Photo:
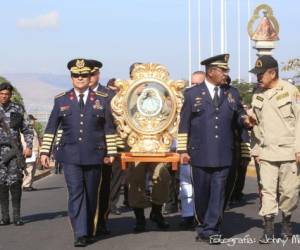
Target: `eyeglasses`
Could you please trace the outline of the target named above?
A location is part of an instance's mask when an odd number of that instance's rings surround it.
[[[71,73],[71,77],[74,78],[80,78],[78,77],[86,78],[90,76],[90,74],[88,73],[79,74],[75,73]]]

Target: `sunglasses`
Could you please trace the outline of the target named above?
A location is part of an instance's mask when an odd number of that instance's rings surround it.
[[[71,73],[71,77],[76,78],[83,77],[81,78],[86,78],[90,76],[90,74],[88,73],[79,74],[75,73]]]

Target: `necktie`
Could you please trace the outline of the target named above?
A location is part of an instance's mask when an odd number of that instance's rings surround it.
[[[80,111],[83,111],[84,107],[84,99],[83,101],[84,94],[79,94],[80,100],[79,98],[79,103]]]
[[[218,90],[219,88],[218,87],[214,87],[214,92],[213,103],[215,107],[218,107],[219,105],[219,101]]]

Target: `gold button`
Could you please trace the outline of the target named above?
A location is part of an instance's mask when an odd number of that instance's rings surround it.
[[[217,135],[215,135],[215,138],[219,138],[219,136]]]
[[[83,117],[85,115],[81,114],[80,113],[80,117]]]
[[[83,131],[84,130],[80,129],[80,133],[83,133]]]
[[[81,120],[80,125],[83,125],[83,122]]]
[[[217,120],[220,118],[216,117],[214,118]]]
[[[219,109],[220,108],[216,108],[217,112]]]
[[[78,138],[79,141],[83,141],[82,140],[81,136],[80,138]]]
[[[215,128],[218,129],[218,126],[216,124]]]

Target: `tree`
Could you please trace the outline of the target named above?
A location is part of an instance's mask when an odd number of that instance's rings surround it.
[[[290,71],[294,71],[296,72],[293,78],[296,79],[300,79],[300,58],[296,58],[292,59],[288,60],[288,61],[284,66],[282,70],[286,72]]]
[[[254,84],[243,81],[240,83],[238,83],[238,80],[234,80],[233,82],[232,80],[232,86],[238,89],[242,100],[244,104],[248,105],[249,107],[251,104],[252,97],[253,93],[253,85]]]

